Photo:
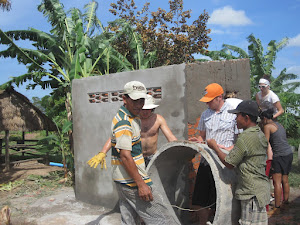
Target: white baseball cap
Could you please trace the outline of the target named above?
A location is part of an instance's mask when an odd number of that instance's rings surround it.
[[[159,106],[160,105],[156,105],[155,103],[155,99],[150,95],[148,93],[145,99],[145,103],[142,109],[153,109]]]
[[[135,100],[143,98],[146,98],[147,94],[147,91],[143,83],[142,83],[138,81],[131,81],[127,83],[126,83],[124,87],[124,94],[128,94],[131,99]]]

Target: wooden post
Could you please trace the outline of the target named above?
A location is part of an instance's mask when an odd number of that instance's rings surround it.
[[[8,171],[10,170],[10,166],[9,151],[9,131],[7,130],[5,130],[5,170]]]
[[[22,135],[22,142],[20,143],[25,144],[25,133],[23,130]],[[25,153],[26,152],[22,152],[22,157],[24,157]],[[25,148],[22,148],[23,151]]]
[[[2,139],[0,139],[0,158],[2,155]]]
[[[44,164],[49,166],[49,152],[46,152],[45,162],[46,163]]]
[[[298,166],[300,166],[300,145],[299,143],[298,150]]]

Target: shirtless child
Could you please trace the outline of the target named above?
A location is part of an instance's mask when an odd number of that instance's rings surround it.
[[[159,132],[160,128],[162,132],[168,141],[169,142],[178,140],[173,134],[167,124],[165,119],[161,115],[154,113],[155,108],[160,105],[155,105],[155,100],[151,95],[147,95],[143,108],[139,115],[141,120],[141,141],[143,154],[145,161],[146,167],[156,152],[157,150],[157,144]],[[106,154],[111,148],[111,139],[109,138],[106,142],[101,151],[87,162],[92,167],[96,168],[101,163],[101,168],[106,167],[106,162],[105,160]]]

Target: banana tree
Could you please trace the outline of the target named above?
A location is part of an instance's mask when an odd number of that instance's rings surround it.
[[[45,150],[50,151],[53,153],[60,153],[62,157],[62,161],[64,170],[64,176],[66,179],[68,175],[68,171],[67,168],[69,168],[69,170],[73,172],[74,170],[74,159],[73,161],[74,156],[72,152],[69,151],[70,147],[70,144],[68,139],[67,136],[70,130],[72,130],[72,122],[67,120],[68,119],[56,117],[54,121],[57,127],[57,130],[46,137],[39,140],[37,144],[37,149],[40,150]]]
[[[100,75],[127,70],[134,70],[135,66],[130,63],[125,56],[121,54],[114,48],[113,44],[117,36],[128,32],[127,36],[131,38],[131,42],[136,44],[132,44],[133,48],[131,53],[137,53],[138,68],[143,68],[148,67],[147,60],[139,61],[145,58],[142,50],[139,46],[139,38],[126,22],[120,23],[124,29],[120,29],[117,34],[109,32],[103,27],[100,21],[96,16],[96,11],[98,6],[97,2],[93,1],[84,6],[84,14],[78,9],[74,8],[65,14],[63,7],[58,0],[43,0],[38,9],[48,20],[52,26],[50,34],[33,28],[26,30],[18,30],[3,32],[0,28],[0,44],[8,45],[7,49],[0,52],[0,57],[4,57],[17,58],[19,62],[27,65],[28,72],[18,77],[13,77],[10,81],[2,85],[1,88],[5,88],[13,84],[20,85],[29,80],[34,81],[28,88],[34,88],[38,86],[45,88],[51,87],[53,91],[51,95],[65,98],[65,106],[69,121],[72,121],[72,103],[71,98],[72,80],[90,76]],[[28,49],[17,46],[14,41],[19,39],[26,40],[33,42],[34,49]],[[72,143],[71,136],[70,132],[70,143]],[[154,58],[151,55],[150,59]]]
[[[251,70],[252,76],[255,76],[255,80],[257,83],[259,79],[265,74],[272,74],[272,70],[275,69],[274,64],[276,59],[276,55],[280,50],[286,46],[288,42],[288,38],[284,38],[278,42],[274,41],[276,40],[271,40],[268,44],[266,53],[264,55],[264,50],[262,45],[260,39],[255,38],[255,37],[252,33],[247,39],[250,44],[248,47],[249,57],[251,61]]]

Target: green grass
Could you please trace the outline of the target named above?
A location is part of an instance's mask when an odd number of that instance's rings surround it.
[[[9,191],[15,190],[15,197],[22,196],[34,192],[38,195],[37,197],[45,195],[45,192],[40,190],[53,190],[53,191],[58,188],[65,186],[72,186],[73,184],[71,180],[69,179],[65,182],[60,182],[64,177],[64,171],[53,171],[55,172],[50,172],[49,175],[44,176],[38,175],[30,175],[26,178],[21,180],[18,180],[13,182],[9,182],[5,184],[1,184],[0,187],[0,192],[6,191],[11,192]]]
[[[295,187],[299,188],[300,186],[300,166],[298,164],[298,151],[295,151],[293,157],[292,169],[289,175],[289,183],[291,187]]]

